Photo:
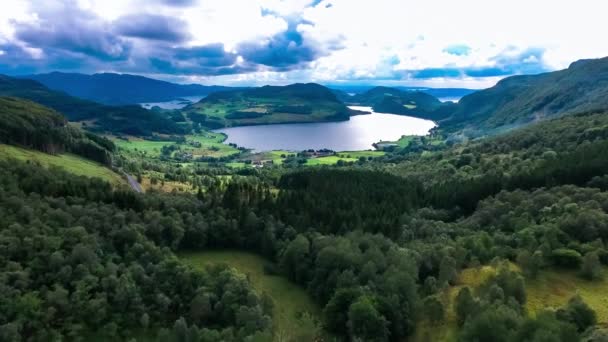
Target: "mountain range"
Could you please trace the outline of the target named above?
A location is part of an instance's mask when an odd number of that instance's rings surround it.
[[[86,75],[54,73],[35,76],[59,88],[55,82],[62,78],[75,80],[61,85],[67,92],[50,89],[40,82],[28,79],[0,76],[0,96],[21,97],[47,106],[63,114],[71,121],[85,121],[91,129],[137,135],[147,135],[151,133],[178,133],[188,131],[190,124],[198,124],[207,128],[278,123],[317,122],[346,120],[356,113],[347,108],[346,104],[370,105],[375,111],[414,116],[437,121],[440,130],[451,136],[465,136],[471,138],[498,133],[533,122],[569,113],[589,112],[608,108],[608,58],[576,61],[567,69],[543,74],[515,76],[503,79],[493,87],[468,94],[457,103],[440,101],[426,92],[408,89],[404,90],[386,87],[375,87],[353,95],[342,90],[332,89],[314,83],[244,88],[207,87],[192,85],[183,86],[138,76],[109,74]],[[165,99],[213,90],[206,98],[179,111],[148,110],[136,105],[111,106],[75,96],[79,91],[83,98],[95,88],[76,89],[77,79],[87,83],[101,82],[94,87],[102,89],[97,96],[107,103],[121,102],[120,98],[136,98],[132,102]],[[125,93],[117,97],[108,94],[119,94],[122,87],[108,85],[123,82],[133,85],[133,94],[149,89],[148,97],[139,97]],[[163,89],[174,89],[162,96]]]
[[[150,102],[161,102],[175,100],[182,97],[197,96],[204,96],[210,93],[230,89],[229,87],[219,86],[206,86],[198,84],[177,84],[136,75],[109,73],[101,73],[90,75],[75,73],[52,72],[51,73],[22,76],[24,78],[36,80],[51,89],[65,92],[74,96],[108,105],[120,105]]]
[[[63,92],[49,89],[37,81],[0,75],[0,96],[8,96],[26,99],[43,105],[63,114],[68,120],[84,123],[90,130],[135,135],[148,135],[153,132],[170,134],[185,132],[179,124],[162,113],[145,109],[138,105],[118,106],[110,106],[71,96]]]

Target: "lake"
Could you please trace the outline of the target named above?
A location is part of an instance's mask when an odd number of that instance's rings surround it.
[[[176,100],[162,102],[158,102],[140,103],[141,106],[147,109],[150,109],[154,107],[159,107],[163,109],[167,109],[171,110],[180,109],[192,103],[196,103],[206,96],[186,96]]]
[[[373,112],[371,107],[350,106],[351,109],[369,111],[373,114],[352,116],[349,121],[299,124],[284,124],[234,127],[215,130],[224,133],[228,136],[226,143],[233,143],[239,146],[251,149],[257,152],[276,150],[300,151],[310,149],[320,150],[325,148],[337,151],[352,151],[373,149],[372,143],[383,141],[392,141],[397,140],[404,135],[427,135],[430,129],[435,128],[435,123],[431,121],[407,116]]]

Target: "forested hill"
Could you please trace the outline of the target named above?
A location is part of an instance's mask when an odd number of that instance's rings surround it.
[[[197,84],[182,85],[158,80],[136,75],[107,73],[89,75],[76,73],[70,73],[52,72],[52,73],[23,76],[26,78],[36,80],[51,89],[65,92],[70,95],[109,105],[117,105],[134,104],[146,102],[156,102],[169,101],[188,96],[203,96],[213,92],[227,90],[231,88],[220,86],[205,86]]]
[[[172,120],[162,113],[148,110],[136,105],[126,106],[108,106],[74,97],[62,92],[51,90],[35,80],[21,79],[0,75],[0,96],[12,96],[27,99],[58,111],[71,121],[85,121],[91,130],[136,135],[148,135],[154,132],[159,133],[185,133],[189,128]]]
[[[453,109],[448,118],[440,123],[440,127],[445,131],[452,132],[463,130],[468,136],[476,136],[495,133],[532,122],[567,113],[573,113],[608,109],[608,57],[600,59],[590,60],[582,60],[574,63],[567,69],[559,71],[535,75],[514,76],[503,79],[494,87],[465,96],[460,101]]]
[[[0,143],[11,144],[38,150],[46,153],[55,154],[66,152],[71,152],[106,165],[111,165],[111,154],[115,148],[112,142],[104,138],[68,125],[66,119],[55,111],[30,101],[11,97],[0,97]]]
[[[347,120],[350,116],[351,112],[336,96],[331,90],[318,84],[309,83],[307,84],[293,84],[285,86],[267,86],[235,91],[218,92],[211,94],[197,103],[189,106],[183,110],[193,122],[197,122],[206,127],[214,128],[228,126],[285,123],[317,122]]]
[[[348,103],[353,103],[361,105],[370,106],[377,112],[408,115],[425,118],[437,119],[432,113],[438,110],[443,105],[436,97],[420,91],[403,91],[395,88],[383,87],[375,87],[363,93],[355,95],[349,98],[341,98]]]

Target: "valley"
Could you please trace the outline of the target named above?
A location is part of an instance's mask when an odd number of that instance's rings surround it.
[[[404,70],[412,61],[384,55],[381,63],[335,80],[320,74],[298,74],[294,82],[264,82],[276,71],[284,77],[297,68],[331,58],[331,52],[313,50],[303,41],[314,27],[305,20],[287,23],[286,34],[271,37],[261,43],[217,44],[201,47],[175,47],[158,31],[152,36],[118,17],[114,26],[132,41],[114,55],[95,57],[145,68],[149,64],[168,81],[138,75],[111,73],[84,74],[57,72],[0,76],[0,249],[0,341],[45,341],[64,340],[206,342],[269,341],[498,341],[596,342],[608,339],[608,96],[608,57],[571,63],[567,69],[535,73],[512,69]],[[407,84],[429,75],[440,84],[451,79],[466,84],[483,72],[502,76],[487,89],[435,88]],[[123,61],[121,55],[147,40],[163,41],[153,57]],[[478,51],[459,45],[443,49],[454,60]],[[359,79],[374,70],[383,76],[364,84]],[[189,83],[230,79],[220,86]],[[160,28],[179,26],[152,16]],[[278,17],[280,13],[261,8],[262,17]],[[186,42],[190,36],[176,31],[173,35]],[[161,73],[168,68],[182,68],[173,75]],[[460,101],[440,101],[444,96],[456,96]],[[266,53],[288,41],[282,51]],[[538,59],[526,56],[526,66]],[[384,75],[388,67],[399,75]],[[334,87],[309,82],[318,79]],[[336,50],[347,49],[334,41]],[[168,62],[170,52],[179,56]]]

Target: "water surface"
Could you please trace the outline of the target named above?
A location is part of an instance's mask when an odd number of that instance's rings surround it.
[[[158,102],[140,103],[141,106],[147,109],[150,109],[156,106],[165,109],[173,110],[176,109],[180,109],[192,103],[196,103],[206,96],[186,96],[179,99],[170,101],[162,102]]]
[[[257,152],[275,150],[283,150],[300,151],[310,149],[318,150],[325,148],[337,151],[352,151],[373,149],[372,143],[383,141],[392,141],[397,140],[404,135],[426,135],[435,126],[434,122],[407,116],[373,112],[371,107],[350,106],[349,108],[371,112],[373,114],[353,116],[347,121],[322,123],[284,124],[235,127],[220,129],[215,131],[225,133],[228,137],[226,143],[234,143],[239,146],[249,148]]]

